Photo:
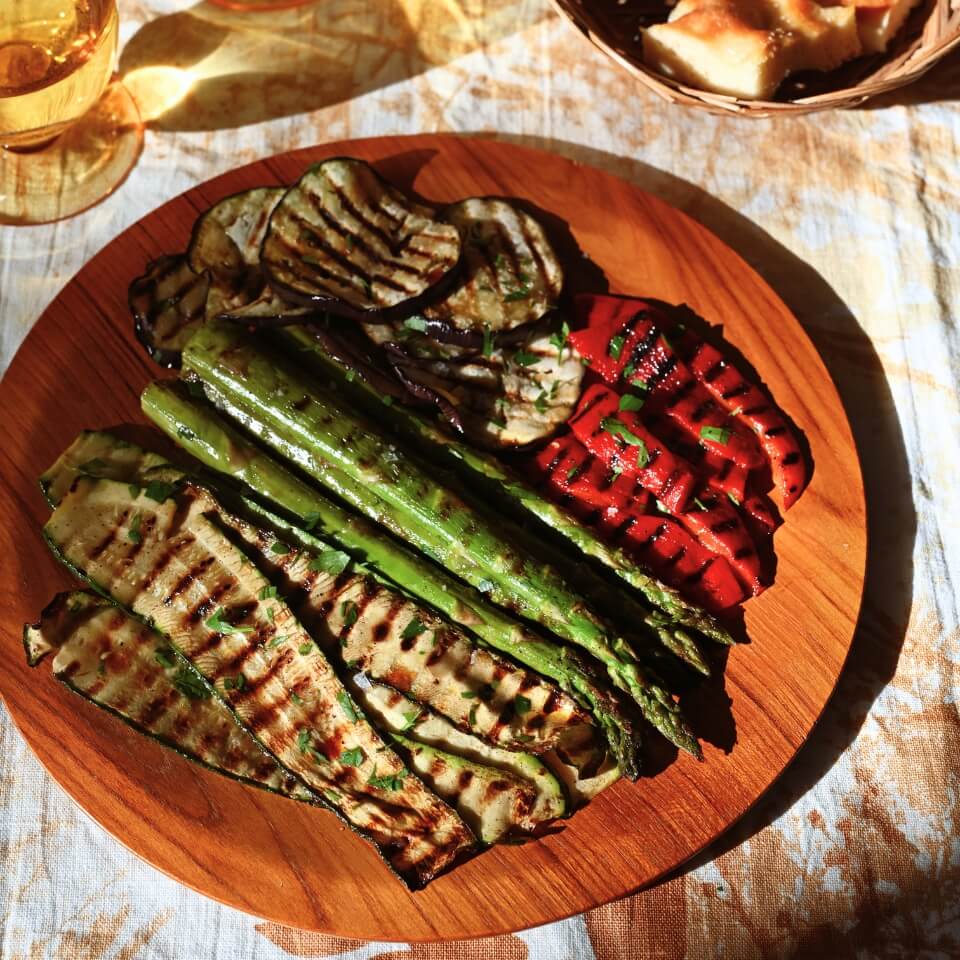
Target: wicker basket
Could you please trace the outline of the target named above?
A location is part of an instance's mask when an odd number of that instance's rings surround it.
[[[858,58],[829,73],[808,73],[791,76],[779,88],[776,101],[745,100],[688,87],[651,70],[643,62],[641,32],[645,26],[666,20],[667,4],[653,0],[554,0],[554,5],[580,29],[590,41],[614,59],[650,89],[669,102],[692,106],[717,114],[730,114],[758,118],[804,113],[855,106],[872,97],[913,82],[960,43],[960,2],[951,10],[951,0],[927,0],[914,9],[885,54]]]

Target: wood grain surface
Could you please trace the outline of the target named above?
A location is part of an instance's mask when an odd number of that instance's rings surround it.
[[[804,742],[833,689],[851,643],[861,597],[866,550],[863,487],[853,439],[834,386],[804,331],[773,291],[732,251],[688,217],[624,181],[558,157],[491,141],[431,135],[334,143],[276,157],[230,172],[170,201],[115,239],[73,279],[37,323],[0,384],[5,441],[0,448],[0,645],[3,657],[0,691],[20,731],[49,772],[94,819],[143,859],[207,896],[280,923],[364,939],[415,941],[462,938],[510,931],[559,919],[637,890],[680,864],[728,828],[766,790]],[[195,766],[134,733],[53,681],[47,666],[31,672],[22,653],[21,629],[70,578],[48,553],[39,531],[48,513],[35,480],[80,429],[143,422],[138,400],[141,389],[160,374],[133,338],[125,291],[149,258],[185,247],[195,216],[219,198],[250,187],[293,181],[312,162],[343,153],[374,161],[385,175],[432,201],[450,201],[476,193],[520,197],[537,208],[568,262],[574,286],[684,301],[725,330],[809,439],[815,468],[811,485],[776,536],[778,570],[775,586],[745,606],[750,643],[733,649],[722,679],[691,694],[685,705],[704,743],[705,761],[667,756],[636,784],[621,782],[551,835],[526,845],[492,849],[412,895],[389,873],[370,846],[353,836],[332,815],[242,786]]]

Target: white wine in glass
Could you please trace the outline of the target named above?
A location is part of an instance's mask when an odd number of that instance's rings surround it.
[[[117,46],[118,16],[116,0],[0,0],[0,222],[34,223],[58,219],[79,212],[106,196],[122,181],[139,155],[142,133],[135,105],[120,84],[111,82]]]

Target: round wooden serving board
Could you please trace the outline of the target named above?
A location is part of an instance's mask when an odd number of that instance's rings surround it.
[[[834,386],[807,336],[777,296],[736,254],[687,216],[622,180],[561,158],[495,142],[444,135],[340,142],[283,155],[227,173],[163,205],[112,242],[71,281],[34,327],[0,385],[6,441],[0,446],[0,641],[3,657],[0,692],[22,734],[53,777],[104,828],[146,861],[207,896],[283,924],[365,939],[415,941],[463,938],[511,931],[562,918],[635,891],[673,869],[722,833],[753,804],[797,753],[831,694],[848,652],[858,614],[865,569],[865,499],[854,442]],[[351,155],[375,162],[388,177],[437,203],[485,193],[523,198],[554,216],[543,219],[568,248],[572,279],[582,288],[604,273],[612,290],[684,302],[726,331],[809,439],[815,466],[812,483],[775,537],[779,563],[776,585],[745,607],[750,644],[733,649],[724,678],[730,709],[717,747],[705,740],[705,763],[683,756],[635,784],[622,781],[544,840],[489,850],[412,895],[391,875],[368,844],[355,837],[328,813],[245,787],[191,764],[135,733],[53,681],[47,664],[32,671],[25,664],[20,631],[71,578],[50,556],[39,531],[48,514],[36,479],[81,429],[142,422],[138,400],[142,387],[161,374],[134,339],[126,301],[128,284],[152,257],[184,248],[196,215],[224,196],[250,187],[291,182],[309,165],[331,155]],[[574,256],[573,238],[590,259]]]

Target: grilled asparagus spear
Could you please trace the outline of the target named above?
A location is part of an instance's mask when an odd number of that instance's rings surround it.
[[[183,385],[175,382],[157,382],[147,387],[140,401],[147,416],[206,467],[244,483],[254,494],[278,506],[302,525],[321,531],[324,536],[384,577],[412,593],[469,630],[492,647],[547,676],[587,706],[607,738],[614,755],[627,776],[635,776],[639,736],[616,698],[590,676],[575,651],[546,641],[469,588],[384,534],[367,520],[339,507],[246,439],[206,403],[189,395]],[[284,535],[307,546],[292,526]]]
[[[635,700],[647,719],[675,744],[699,757],[700,748],[670,694],[649,678],[632,650],[549,565],[515,547],[501,529],[478,505],[469,505],[436,480],[435,472],[409,455],[404,455],[373,421],[345,409],[335,394],[312,384],[309,378],[280,357],[268,352],[239,329],[224,323],[212,323],[199,330],[184,351],[184,367],[202,380],[209,395],[246,427],[313,477],[482,592],[499,605],[535,621],[562,638],[581,646],[603,664],[612,682]],[[384,513],[361,501],[356,492],[373,485],[390,510]],[[333,466],[352,482],[347,490],[329,472]]]
[[[532,517],[575,546],[579,552],[600,562],[627,584],[640,592],[675,624],[694,630],[719,643],[728,645],[734,642],[729,632],[711,615],[683,599],[678,592],[650,575],[621,549],[608,544],[564,509],[545,497],[494,456],[455,439],[417,413],[397,405],[384,410],[376,392],[358,378],[348,382],[340,365],[327,354],[307,327],[290,326],[276,334],[301,354],[311,360],[370,409],[377,410],[405,437],[415,442],[425,454],[434,457],[458,472],[470,483],[478,483],[520,515]]]

